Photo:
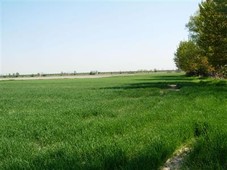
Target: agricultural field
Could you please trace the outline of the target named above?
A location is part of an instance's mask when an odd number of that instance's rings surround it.
[[[27,80],[11,81],[0,81],[0,169],[159,169],[174,152],[183,145],[190,146],[191,150],[184,163],[182,169],[227,169],[227,81],[208,78],[188,77],[178,73],[156,73],[150,74],[127,76],[120,76],[92,79]]]

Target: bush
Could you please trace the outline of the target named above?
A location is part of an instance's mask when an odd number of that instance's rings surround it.
[[[88,74],[93,75],[97,75],[98,73],[98,71],[90,71],[90,73]]]

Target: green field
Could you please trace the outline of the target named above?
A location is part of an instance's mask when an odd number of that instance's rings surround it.
[[[188,145],[193,148],[184,165],[185,168],[194,169],[227,169],[227,81],[221,80],[194,78],[186,77],[182,74],[170,73],[156,73],[152,74],[92,79],[42,80],[12,81],[0,81],[0,169],[158,169],[175,150],[183,145]],[[176,84],[178,89],[170,89],[169,84]]]

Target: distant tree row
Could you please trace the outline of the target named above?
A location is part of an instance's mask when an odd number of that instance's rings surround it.
[[[189,75],[214,76],[227,77],[227,0],[207,0],[199,3],[199,10],[194,14],[196,15],[191,16],[189,21],[186,26],[189,31],[189,41],[181,41],[176,51],[174,60],[178,68],[184,71]]]

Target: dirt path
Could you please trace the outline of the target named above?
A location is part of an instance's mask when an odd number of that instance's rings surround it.
[[[164,170],[180,170],[185,158],[189,153],[190,152],[190,148],[185,146],[183,146],[183,147],[176,151],[171,158],[168,159],[164,165],[165,166],[163,166],[159,169]]]

